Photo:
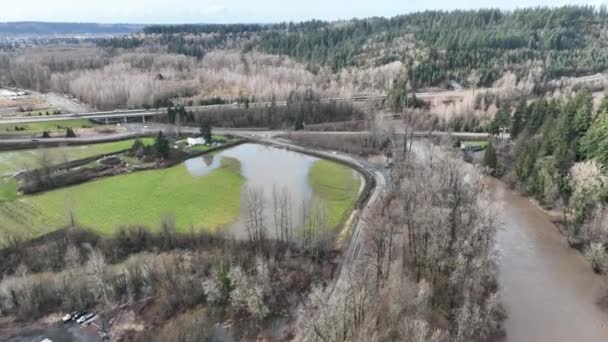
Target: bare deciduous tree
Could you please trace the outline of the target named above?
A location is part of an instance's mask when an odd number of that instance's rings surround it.
[[[90,251],[88,259],[86,266],[88,273],[92,280],[92,283],[97,292],[101,295],[105,303],[108,304],[109,300],[106,284],[106,276],[105,278],[106,266],[105,257],[101,251],[95,249]]]
[[[245,192],[246,221],[245,224],[249,240],[254,246],[258,243],[262,242],[266,237],[266,229],[264,215],[265,201],[263,188],[247,188]]]

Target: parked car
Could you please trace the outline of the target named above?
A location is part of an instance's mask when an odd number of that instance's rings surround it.
[[[75,321],[80,324],[92,317],[95,315],[93,313],[89,313],[84,315],[83,315],[79,318]]]
[[[75,321],[79,318],[85,313],[81,311],[74,311],[68,315],[70,315],[70,320]]]
[[[93,316],[85,320],[82,324],[82,326],[86,326],[85,327],[92,323],[96,318],[97,320],[97,315],[93,314]]]
[[[63,323],[66,323],[70,321],[72,317],[72,315],[71,314],[67,314],[63,316],[62,319]]]

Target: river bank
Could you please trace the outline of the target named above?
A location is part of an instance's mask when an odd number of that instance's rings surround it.
[[[493,194],[493,200],[499,209],[498,218],[503,226],[497,237],[497,247],[499,255],[499,281],[502,291],[502,301],[507,311],[508,317],[504,324],[506,336],[501,342],[543,341],[608,341],[608,314],[602,310],[598,304],[603,295],[605,288],[603,277],[594,273],[584,257],[576,250],[571,248],[547,215],[524,197],[511,190],[504,183],[490,178],[489,185]]]

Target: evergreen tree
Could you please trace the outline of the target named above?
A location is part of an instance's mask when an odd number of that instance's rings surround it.
[[[590,92],[586,91],[577,93],[574,100],[575,104],[576,110],[574,118],[574,124],[579,137],[585,134],[591,125],[593,118],[593,98]]]
[[[159,131],[154,143],[154,150],[155,148],[157,158],[163,159],[167,159],[169,157],[170,149],[170,144],[169,140],[165,137],[162,131]]]
[[[74,133],[73,129],[68,127],[66,130],[66,138],[75,138],[76,136],[75,131]]]
[[[495,135],[499,135],[501,128],[509,127],[510,114],[509,113],[509,108],[504,106],[499,109],[495,115],[494,120],[490,123],[489,133]]]
[[[608,95],[605,95],[602,100],[599,106],[597,113],[599,114],[604,113],[608,113]]]
[[[606,167],[608,167],[608,111],[598,114],[598,116],[589,130],[580,142],[580,151],[584,158],[590,159],[594,159],[601,163]]]
[[[299,112],[296,117],[295,127],[295,131],[304,129],[304,116],[302,112]]]
[[[204,120],[200,128],[200,133],[201,137],[205,140],[205,143],[209,144],[213,142],[212,135],[212,128],[209,122],[210,121]]]
[[[525,126],[525,122],[524,121],[526,113],[526,101],[523,97],[519,102],[513,114],[511,122],[510,135],[512,140],[515,140],[519,135]]]
[[[545,119],[545,115],[548,111],[548,103],[545,99],[541,99],[531,103],[527,110],[527,116],[525,120],[526,121],[526,125],[531,135],[535,134],[537,130],[541,127]]]
[[[498,160],[495,148],[493,146],[492,142],[490,141],[487,146],[485,150],[483,161],[483,166],[489,169],[492,175],[497,175],[498,173]]]

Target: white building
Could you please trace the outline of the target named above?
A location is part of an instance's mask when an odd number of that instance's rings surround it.
[[[206,142],[204,138],[200,137],[198,138],[187,138],[187,142],[189,146],[191,146],[204,145]]]

